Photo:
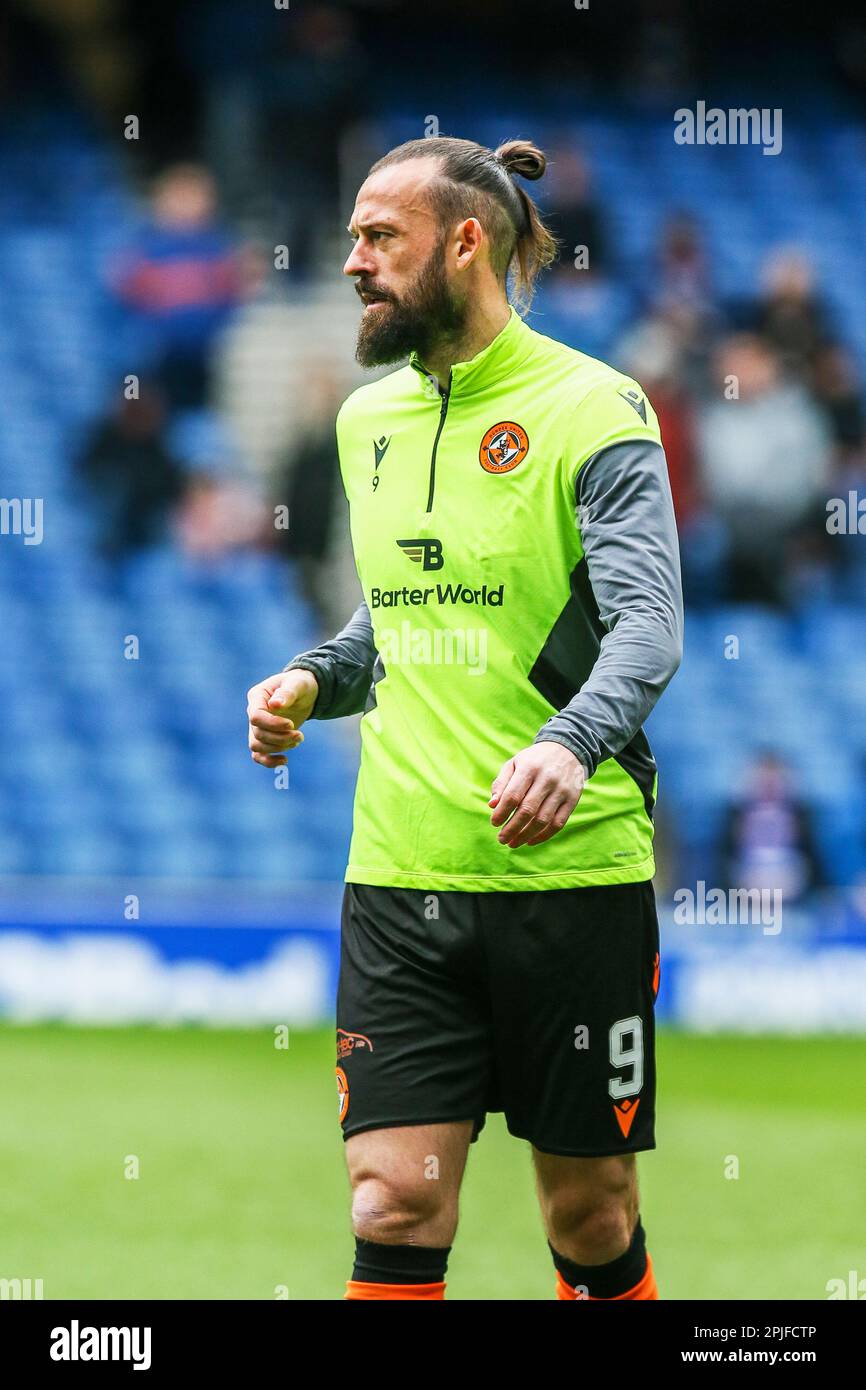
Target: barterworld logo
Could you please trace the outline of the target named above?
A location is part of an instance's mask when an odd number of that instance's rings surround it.
[[[151,1327],[97,1327],[88,1325],[81,1327],[77,1319],[73,1319],[69,1327],[57,1326],[51,1330],[50,1358],[56,1361],[132,1361],[134,1370],[148,1370],[151,1365]]]
[[[459,583],[438,584],[423,588],[410,588],[406,585],[396,589],[371,588],[370,608],[390,608],[400,605],[423,606],[429,603],[450,604],[464,603],[479,606],[501,607],[503,603],[504,583],[494,586],[483,585],[474,589]]]
[[[407,620],[403,620],[397,628],[382,628],[377,631],[377,648],[386,668],[390,669],[395,665],[443,665],[466,666],[468,675],[475,676],[485,674],[487,667],[487,628],[445,628],[432,631],[415,627]]]
[[[681,145],[734,145],[761,144],[763,156],[777,156],[782,150],[782,108],[733,108],[726,110],[707,106],[705,101],[699,100],[694,111],[689,108],[678,108],[674,114],[674,141]]]
[[[424,570],[437,570],[442,568],[444,564],[441,541],[434,538],[411,539],[397,540],[396,543],[413,562],[421,563]]]

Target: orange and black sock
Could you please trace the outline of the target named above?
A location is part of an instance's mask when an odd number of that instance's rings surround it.
[[[347,1283],[346,1300],[443,1300],[447,1262],[451,1247],[437,1248],[408,1245],[386,1245],[356,1237],[356,1252],[352,1278]]]
[[[609,1300],[659,1300],[651,1259],[646,1249],[645,1233],[639,1218],[631,1244],[625,1252],[610,1262],[600,1265],[580,1265],[562,1255],[550,1245],[556,1272],[556,1296],[558,1300],[586,1299],[590,1301]]]

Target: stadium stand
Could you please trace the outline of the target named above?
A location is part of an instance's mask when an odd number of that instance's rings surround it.
[[[0,872],[16,874],[238,876],[276,881],[341,878],[350,826],[355,751],[338,727],[317,728],[315,757],[293,759],[290,780],[300,795],[275,801],[270,780],[244,756],[243,695],[248,685],[321,637],[290,568],[267,552],[245,549],[213,562],[194,561],[169,542],[108,562],[97,549],[95,517],[74,470],[85,437],[139,350],[106,289],[106,268],[137,212],[119,166],[92,136],[47,114],[0,145],[0,397],[11,403],[0,439],[2,496],[44,498],[44,536],[40,545],[0,545],[0,701],[8,712],[0,728]],[[848,885],[865,871],[866,734],[859,710],[866,677],[866,570],[861,559],[793,613],[704,607],[690,612],[684,667],[652,718],[650,731],[662,769],[662,785],[686,877],[701,872],[718,832],[720,808],[733,793],[749,754],[771,736],[802,774],[802,785],[819,808],[818,833],[830,881]],[[786,159],[774,161],[749,148],[715,151],[674,147],[668,121],[586,118],[572,134],[593,154],[596,186],[606,205],[631,299],[620,314],[586,321],[593,352],[608,353],[641,295],[648,246],[671,206],[696,213],[711,203],[710,244],[714,276],[722,296],[754,291],[762,259],[773,244],[794,242],[811,256],[822,289],[861,371],[866,365],[864,233],[866,178],[862,130],[838,124],[786,132]],[[740,654],[719,676],[718,652],[731,631],[739,636]],[[123,644],[131,634],[139,639],[138,659],[126,660]],[[249,447],[268,452],[260,419]],[[34,739],[34,703],[49,738]],[[524,122],[501,119],[482,139]],[[387,135],[402,139],[404,123],[395,120]],[[544,300],[534,323],[544,331]]]

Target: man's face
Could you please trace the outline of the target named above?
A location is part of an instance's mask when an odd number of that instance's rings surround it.
[[[356,243],[343,268],[345,274],[356,277],[356,289],[364,304],[355,353],[360,364],[366,367],[389,364],[403,359],[414,349],[421,359],[440,341],[458,336],[466,320],[466,301],[453,288],[447,269],[447,242],[427,198],[427,188],[437,168],[431,159],[415,159],[386,168],[367,179],[360,189],[349,229]]]

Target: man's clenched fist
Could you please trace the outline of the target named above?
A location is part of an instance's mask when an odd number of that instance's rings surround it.
[[[287,760],[284,753],[298,746],[304,739],[299,727],[310,715],[318,694],[318,684],[313,673],[303,668],[271,676],[248,691],[249,746],[253,760],[265,767],[273,768],[286,765]]]

